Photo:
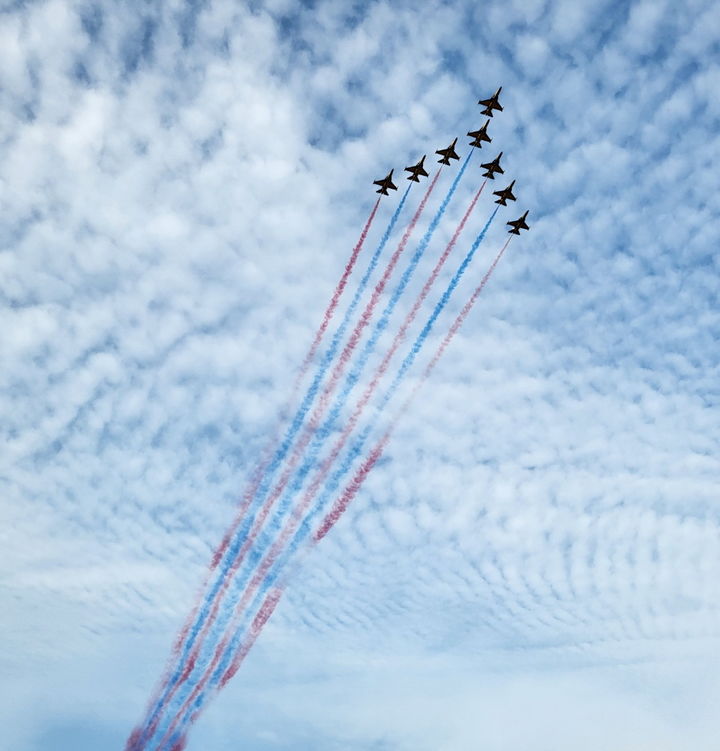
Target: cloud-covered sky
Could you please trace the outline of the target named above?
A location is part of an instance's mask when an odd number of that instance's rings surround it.
[[[190,749],[411,749],[709,751],[717,749],[716,708],[720,700],[719,311],[720,13],[712,0],[450,2],[154,2],[111,4],[57,0],[18,0],[0,5],[0,366],[1,486],[0,748],[14,751],[119,749],[141,712],[247,477],[274,423],[344,262],[375,199],[370,182],[452,141],[484,123],[475,102],[503,85],[504,112],[492,119],[489,157],[500,151],[532,230],[512,245],[475,311],[341,523],[306,560],[246,664],[193,732]],[[450,306],[454,315],[486,266],[515,207],[490,232],[475,272]],[[434,246],[439,250],[479,181],[466,179]],[[477,233],[493,205],[485,195],[470,228]],[[397,197],[382,203],[379,222],[387,221]]]

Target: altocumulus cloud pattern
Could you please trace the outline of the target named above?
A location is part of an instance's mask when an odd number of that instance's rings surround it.
[[[433,288],[488,180],[503,172],[499,156],[481,165],[485,177],[397,332],[331,452],[320,462],[320,452],[339,420],[379,341],[443,218],[474,153],[469,151],[381,312],[373,316],[386,286],[390,283],[441,174],[438,168],[422,197],[339,354],[338,349],[362,293],[400,215],[411,188],[406,189],[360,281],[359,286],[313,376],[284,437],[276,439],[244,495],[240,511],[213,557],[211,570],[198,603],[180,634],[167,672],[149,706],[145,721],[132,732],[125,749],[131,751],[148,748],[179,750],[186,747],[188,726],[198,717],[210,697],[234,675],[278,603],[283,587],[276,582],[287,565],[305,544],[323,539],[347,508],[385,448],[395,423],[391,423],[335,503],[328,507],[342,480],[362,453],[377,420],[370,418],[343,459],[338,459],[424,303]],[[433,308],[375,409],[382,416],[420,353],[434,325],[470,265],[497,212],[495,208]],[[328,328],[377,211],[378,198],[342,274],[301,368],[298,389]],[[427,366],[415,392],[428,377],[464,321],[511,240],[507,239]],[[457,139],[449,147],[437,150],[442,166],[461,159],[454,148]],[[397,190],[390,174],[375,183],[381,196]],[[485,115],[493,116],[493,110],[502,111],[497,94],[483,102]],[[516,199],[508,188],[494,192],[500,205]],[[424,158],[416,166],[407,167],[410,182],[418,182]],[[509,221],[511,235],[528,228],[523,219]],[[372,330],[356,357],[354,353],[367,326]],[[317,501],[316,497],[334,464],[337,468]],[[298,499],[307,478],[318,469],[302,498]],[[282,470],[279,482],[270,493],[274,476]],[[406,400],[401,412],[407,410],[415,391]],[[313,534],[314,517],[321,518]],[[304,425],[314,401],[318,402]]]
[[[179,743],[202,710],[188,747],[319,748],[484,748],[714,748],[718,678],[718,261],[718,13],[712,2],[504,3],[369,3],[147,3],[119,8],[64,0],[8,3],[0,10],[0,167],[2,298],[3,554],[3,743],[13,750],[122,748],[164,666],[173,632],[182,634],[139,728],[165,749]],[[486,122],[477,103],[502,84],[501,106],[487,129],[493,140],[470,158],[438,222],[435,218],[471,150],[462,137],[455,146],[461,158],[436,176],[433,151]],[[530,234],[512,241],[473,310],[465,312],[507,237],[505,223],[529,209]],[[343,354],[426,194],[427,198],[355,344]],[[394,164],[398,191],[376,203],[370,184]],[[483,184],[479,166],[501,151],[506,181]],[[492,191],[514,180],[518,203],[494,210]],[[282,459],[277,452],[319,373],[320,378]],[[427,176],[416,186],[401,175],[424,154]]]

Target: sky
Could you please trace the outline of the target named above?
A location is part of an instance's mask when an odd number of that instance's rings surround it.
[[[484,123],[476,100],[504,87],[485,156],[502,150],[506,178],[515,179],[518,202],[498,215],[476,264],[449,307],[446,327],[504,239],[502,224],[528,208],[531,231],[514,240],[472,316],[397,429],[383,457],[343,519],[292,575],[286,594],[242,669],[196,725],[188,749],[318,749],[538,751],[716,751],[720,686],[719,351],[720,10],[712,0],[413,2],[92,2],[5,0],[0,5],[0,431],[0,710],[2,751],[120,749],[142,713],[247,478],[258,460],[345,262],[375,200],[371,182],[458,138],[461,157],[469,150],[464,133]],[[428,271],[480,181],[473,161],[424,264]],[[464,252],[494,206],[485,194],[459,247]],[[397,193],[380,204],[379,227],[396,207]]]

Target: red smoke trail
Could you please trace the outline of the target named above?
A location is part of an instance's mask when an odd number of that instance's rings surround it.
[[[310,421],[293,453],[285,470],[273,492],[264,503],[259,515],[238,554],[231,568],[227,573],[223,587],[218,594],[211,613],[206,622],[204,629],[213,622],[220,601],[231,579],[265,521],[272,506],[284,489],[313,434],[318,428],[329,399],[347,364],[359,340],[363,330],[368,323],[386,285],[404,249],[433,189],[440,174],[438,169],[421,202],[405,232],[382,277],[376,286],[372,296],[342,353],[332,373],[319,402],[311,417]]]
[[[219,691],[235,674],[268,620],[272,614],[283,592],[282,588],[274,588],[268,595],[252,622],[247,639],[234,659],[231,665],[223,676],[218,688]],[[157,746],[157,751],[161,751],[166,741],[171,738],[180,720],[187,709],[197,697],[205,683],[201,681],[195,687],[178,712]],[[224,638],[208,669],[208,674],[212,674],[231,637],[229,632]],[[189,723],[194,722],[201,709],[197,709],[189,718]],[[169,751],[175,751],[175,745]],[[182,736],[183,740],[188,736]]]
[[[438,170],[429,186],[398,247],[392,257],[381,280],[377,284],[372,297],[363,314],[341,356],[341,362],[345,365],[356,345],[364,328],[369,321],[373,311],[401,254],[408,242],[410,235],[420,216],[440,174],[440,170]],[[247,508],[259,487],[260,481],[258,478],[244,498],[242,507],[213,557],[212,568],[216,568],[223,556],[238,527]],[[258,473],[259,478],[265,473]],[[333,375],[338,371],[336,366]],[[340,377],[338,373],[336,380]],[[240,555],[245,555],[241,551]]]
[[[271,495],[267,498],[255,523],[226,578],[226,583],[231,578],[266,519],[273,504],[284,490],[313,435],[317,430],[331,398],[360,339],[363,331],[370,321],[375,308],[400,257],[403,252],[432,192],[440,173],[438,169],[391,259],[388,264],[382,277],[377,284],[370,299],[332,372],[307,426],[294,450],[282,475]]]
[[[428,378],[473,307],[507,248],[511,239],[510,236],[497,255],[477,288],[456,318],[447,334],[413,390],[387,429],[385,433],[355,474],[353,479],[327,515],[316,532],[313,539],[314,543],[318,542],[327,534],[347,508],[356,495],[370,472],[382,454],[397,423]]]
[[[364,244],[380,204],[379,196],[365,224],[358,241],[352,252],[325,312],[320,326],[315,335],[314,339],[301,367],[293,389],[293,395],[289,400],[283,412],[287,411],[311,362],[314,358],[321,341],[328,327]],[[274,447],[277,443],[277,433],[264,451],[263,459],[255,470],[249,487],[244,494],[242,503],[238,516],[242,518],[249,504],[257,491],[265,471],[272,458]],[[174,647],[176,654],[185,639],[200,606],[198,602],[181,632]],[[227,546],[232,535],[229,531],[223,539],[220,547],[213,556],[211,569],[216,568]]]
[[[355,428],[372,395],[386,372],[393,357],[404,340],[408,330],[428,295],[455,245],[487,182],[486,179],[473,198],[450,240],[405,319],[377,370],[354,409],[353,413],[330,453],[323,462],[313,481],[305,492],[300,503],[294,508],[289,521],[273,544],[245,590],[239,603],[235,608],[236,613],[235,620],[241,618],[255,588],[263,579],[290,537],[295,532],[305,513],[342,449]],[[209,679],[209,673],[205,672],[205,679]]]
[[[372,295],[338,361],[305,430],[291,456],[289,462],[276,487],[264,503],[250,531],[225,577],[213,601],[211,609],[200,632],[181,676],[168,693],[163,703],[166,707],[180,686],[187,680],[195,666],[198,656],[208,632],[217,616],[223,598],[232,579],[263,525],[274,503],[284,490],[313,434],[317,429],[331,397],[358,342],[364,329],[369,322],[393,271],[401,256],[436,184],[442,170],[438,169],[429,185],[398,246],[390,260],[381,279],[377,283]],[[252,492],[245,495],[242,508],[224,538],[213,559],[213,569],[217,566],[236,531],[244,513],[258,488],[253,486]],[[149,732],[153,732],[158,723],[159,713]],[[190,625],[182,630],[181,637],[186,636]],[[192,612],[197,613],[200,602]],[[183,641],[179,639],[177,643],[178,649]]]
[[[322,321],[311,346],[304,360],[294,386],[292,395],[282,413],[287,412],[301,383],[327,329],[362,248],[379,206],[380,197],[378,197],[356,245],[353,250],[329,304],[324,314]],[[263,459],[255,471],[251,482],[243,497],[242,505],[234,523],[224,537],[219,547],[215,552],[212,560],[211,569],[215,569],[222,558],[236,530],[248,507],[258,490],[263,477],[272,459],[274,448],[278,440],[277,432],[264,452]],[[183,632],[182,643],[190,626],[189,621]]]
[[[219,683],[218,690],[222,689],[226,684],[235,674],[268,620],[272,614],[280,599],[284,590],[279,587],[272,590],[269,594],[255,618],[251,627],[248,640],[238,652],[235,658]],[[194,720],[193,716],[190,721]]]
[[[354,267],[380,203],[380,198],[378,197],[364,228],[347,264],[323,317],[322,321],[311,346],[301,366],[294,388],[294,393],[298,389],[301,382],[316,354],[321,341],[329,325],[351,273]]]
[[[391,346],[355,408],[352,415],[329,455],[325,459],[313,481],[306,491],[301,501],[293,510],[290,521],[271,548],[266,557],[267,565],[263,564],[253,580],[247,587],[237,611],[241,614],[255,585],[258,583],[258,574],[262,573],[262,578],[274,563],[277,555],[282,549],[301,521],[304,513],[312,501],[342,449],[355,428],[372,395],[386,372],[393,357],[404,340],[408,330],[428,295],[455,245],[487,182],[486,179],[473,198],[447,246],[439,259],[395,337]]]
[[[201,593],[206,590],[213,570],[217,567],[238,525],[244,516],[259,487],[266,470],[271,461],[278,438],[278,431],[267,445],[261,461],[254,471],[248,487],[245,492],[234,524],[224,537],[219,548],[214,553],[211,564],[193,608],[172,646],[171,659],[148,704],[148,712],[156,704],[162,690],[172,671],[172,660],[179,658],[182,646],[202,604]],[[310,348],[302,364],[290,398],[282,411],[283,414],[289,410],[301,383],[329,325],[365,242],[380,204],[380,196],[373,207],[335,289]],[[132,749],[139,739],[133,732],[125,748]],[[196,660],[191,657],[190,668],[184,671],[182,681],[191,673]]]
[[[331,529],[358,493],[368,475],[382,455],[399,420],[405,413],[421,388],[428,379],[440,359],[471,311],[512,239],[508,238],[470,298],[456,318],[413,390],[400,409],[380,440],[372,450],[331,510],[325,517],[312,539],[311,546],[317,544]],[[284,589],[283,585],[275,587],[264,601],[253,622],[248,637],[219,683],[218,691],[234,676],[265,623],[274,609]],[[253,590],[264,578],[292,531],[292,522],[298,522],[302,509],[296,508],[293,512],[293,520],[283,531],[282,535],[274,544],[246,589],[235,612],[242,613]],[[173,723],[176,724],[212,676],[232,635],[232,628],[228,628],[225,636],[216,649],[214,656],[203,677],[178,712]],[[448,247],[451,249],[483,188],[484,183],[465,215]],[[301,505],[306,506],[312,499],[311,490],[318,491],[317,479],[306,492]],[[325,476],[331,464],[326,461],[320,471]],[[437,264],[429,281],[436,277],[440,270]],[[199,709],[189,719],[190,723],[195,722]],[[409,325],[407,318],[403,327]],[[379,380],[377,373],[373,381]]]

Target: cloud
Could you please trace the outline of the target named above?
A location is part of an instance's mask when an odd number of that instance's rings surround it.
[[[370,207],[369,181],[405,165],[482,123],[474,103],[502,83],[505,111],[491,121],[492,155],[501,150],[533,230],[512,246],[474,312],[342,522],[299,570],[245,674],[240,673],[196,737],[272,749],[312,736],[319,747],[472,747],[524,748],[532,736],[554,748],[613,747],[710,748],[715,736],[702,711],[688,719],[647,707],[641,697],[672,685],[674,701],[689,707],[717,645],[717,348],[717,122],[716,9],[708,2],[583,5],[555,2],[450,5],[346,4],[145,4],[132,12],[86,3],[44,1],[8,6],[0,17],[0,190],[4,222],[0,233],[2,486],[5,665],[22,687],[3,710],[71,746],[95,725],[72,714],[72,704],[107,695],[109,674],[122,701],[96,710],[117,734],[135,722],[249,473],[267,440],[315,326]],[[504,237],[500,220],[433,339],[434,347]],[[548,723],[528,698],[543,693],[577,723]],[[240,716],[263,679],[264,728],[250,728]],[[477,185],[468,179],[437,238],[440,249]],[[352,701],[342,705],[343,729],[320,714],[342,692],[367,702],[355,715]],[[307,697],[271,680],[296,662]],[[42,671],[52,668],[52,691],[66,694],[57,713],[45,707]],[[486,665],[503,675],[504,689],[474,691]],[[492,204],[486,192],[464,240],[466,245],[483,224]],[[339,652],[367,664],[346,684]],[[470,655],[482,655],[473,676],[454,677]],[[313,644],[342,645],[322,663]],[[104,665],[80,682],[74,665]],[[16,750],[40,742],[18,730]],[[439,654],[437,672],[422,676],[422,665]],[[619,720],[599,724],[594,705]],[[588,739],[582,729],[601,724],[603,733]],[[410,656],[400,667],[390,658],[401,650]],[[557,677],[556,666],[586,672]]]

